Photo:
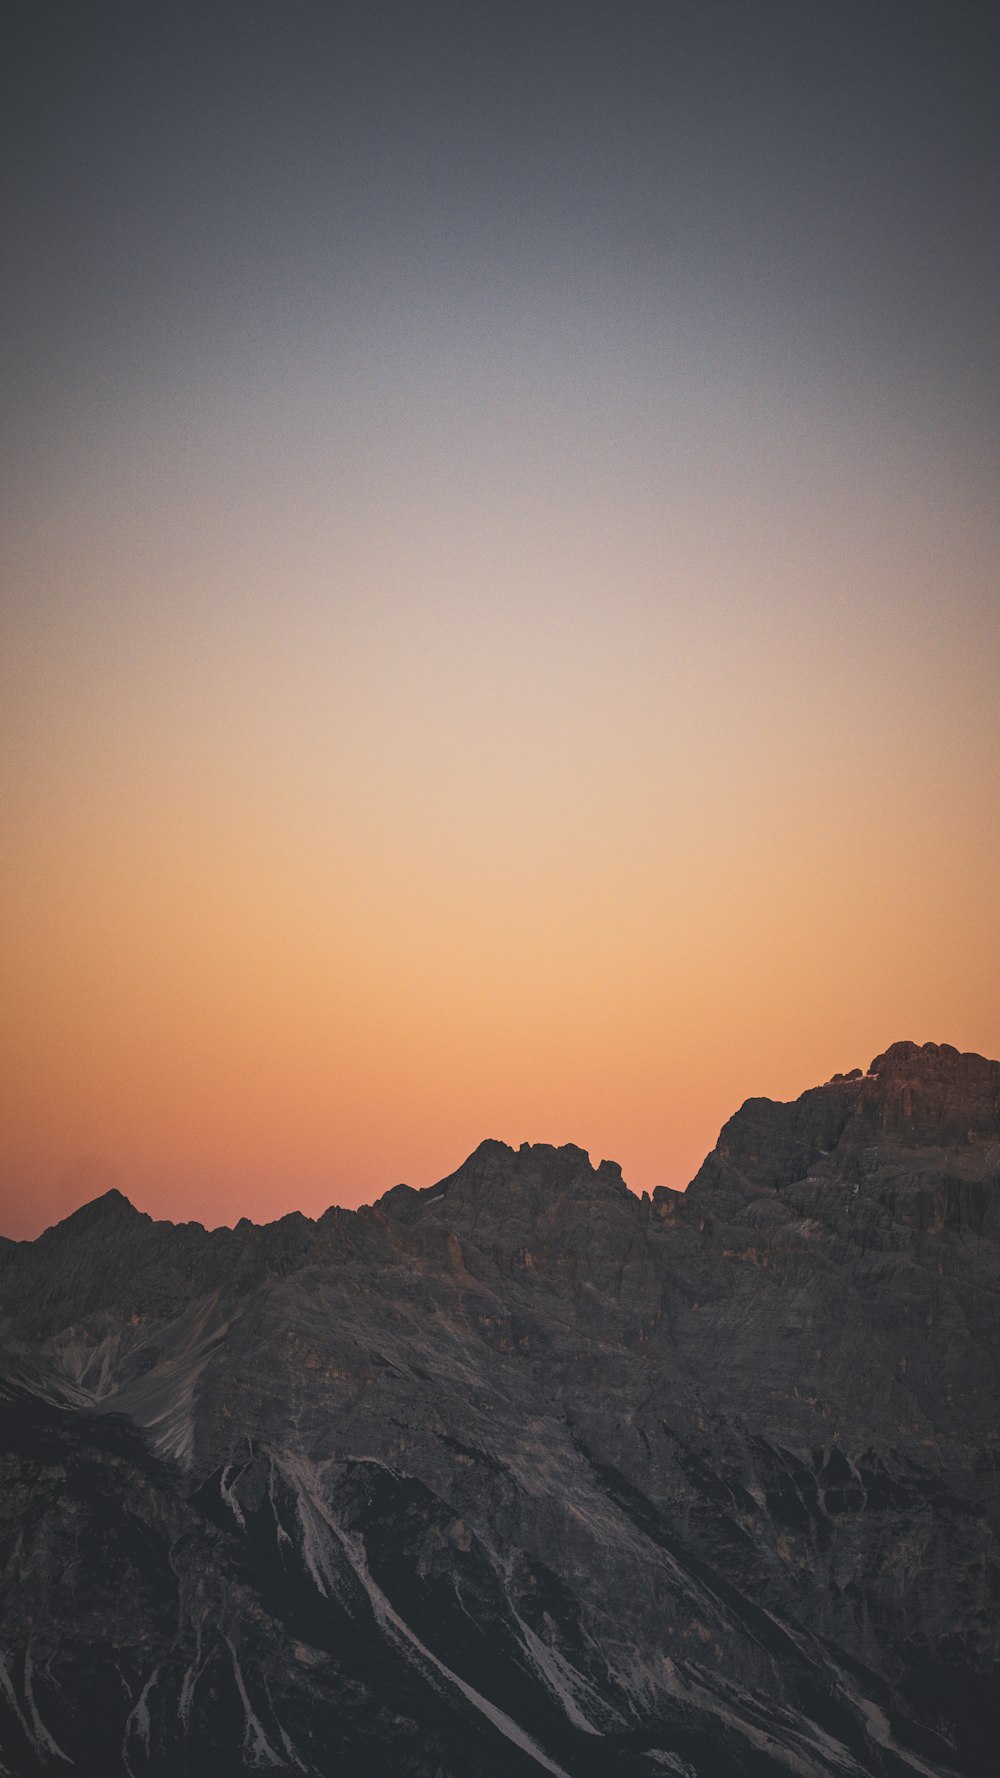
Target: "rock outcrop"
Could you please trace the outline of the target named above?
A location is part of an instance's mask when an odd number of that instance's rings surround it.
[[[611,1162],[593,1168],[583,1150],[484,1142],[454,1174],[426,1192],[398,1185],[370,1209],[212,1231],[151,1221],[113,1191],[33,1242],[1,1248],[0,1764],[19,1778],[71,1768],[125,1778],[225,1778],[266,1768],[349,1778],[592,1778],[802,1774],[806,1778],[981,1778],[992,1766],[998,1735],[1000,1460],[1000,1064],[935,1045],[900,1044],[786,1106],[752,1099],[730,1121],[688,1191],[634,1197]]]

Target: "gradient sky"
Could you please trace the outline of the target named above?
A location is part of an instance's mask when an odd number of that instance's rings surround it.
[[[4,8],[3,492],[0,1230],[25,1237],[113,1183],[151,1213],[218,1223],[368,1201],[401,1178],[422,1186],[451,1170],[480,1139],[573,1141],[620,1162],[633,1189],[688,1182],[725,1118],[751,1093],[786,1098],[906,1037],[1000,1054],[1000,589],[999,33],[982,5],[676,0],[656,4],[432,3],[29,4]]]

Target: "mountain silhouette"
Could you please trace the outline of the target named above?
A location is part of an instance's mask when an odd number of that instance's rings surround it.
[[[785,1104],[752,1098],[733,1116],[687,1191],[632,1195],[616,1166],[573,1146],[481,1144],[451,1176],[423,1192],[399,1184],[369,1208],[212,1230],[151,1220],[112,1190],[32,1242],[0,1246],[0,1420],[2,1424],[0,1764],[22,1778],[74,1768],[106,1778],[234,1778],[264,1769],[347,1778],[652,1778],[779,1778],[984,1778],[998,1745],[1000,1458],[1000,1064],[943,1045],[903,1043]]]

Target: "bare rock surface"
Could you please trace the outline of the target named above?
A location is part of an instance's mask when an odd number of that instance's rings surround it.
[[[0,1244],[0,1766],[20,1778],[73,1769],[114,1778],[227,1778],[267,1769],[348,1778],[598,1777],[803,1778],[980,1778],[992,1769],[998,1735],[1000,1459],[1000,1064],[942,1046],[905,1043],[785,1105],[752,1099],[733,1117],[687,1192],[633,1196],[616,1166],[577,1149],[484,1142],[455,1173],[426,1192],[398,1185],[369,1209],[216,1230],[154,1222],[112,1191],[30,1244]]]

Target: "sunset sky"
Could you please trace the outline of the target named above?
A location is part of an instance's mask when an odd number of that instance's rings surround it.
[[[633,1189],[685,1184],[743,1098],[791,1096],[905,1037],[1000,1055],[1000,476],[1000,36],[981,5],[792,0],[322,4],[307,0],[82,5],[30,1],[4,9],[3,483],[0,1232],[24,1238],[114,1183],[152,1214],[216,1223],[367,1202],[400,1179],[424,1186],[453,1169],[482,1137],[575,1143],[620,1162]]]

